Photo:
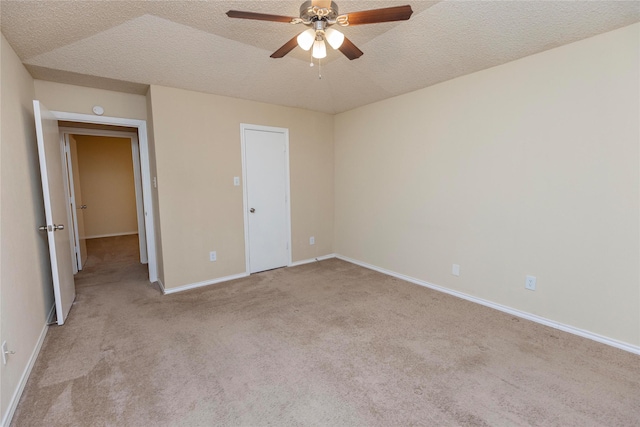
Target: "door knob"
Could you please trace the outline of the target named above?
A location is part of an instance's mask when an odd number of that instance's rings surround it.
[[[255,212],[255,209],[254,208],[250,208],[250,212],[253,213]]]
[[[48,227],[45,225],[46,226],[41,226],[38,228],[40,232],[41,231],[48,231]]]
[[[60,224],[61,225],[55,225],[54,223],[53,227],[53,231],[60,230],[64,230],[64,225]]]
[[[87,205],[82,205],[81,204],[80,209],[87,209]]]

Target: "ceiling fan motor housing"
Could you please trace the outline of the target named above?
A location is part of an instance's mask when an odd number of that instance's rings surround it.
[[[338,11],[338,7],[336,3],[332,1],[329,8],[321,8],[312,4],[314,3],[310,0],[303,3],[300,8],[300,18],[304,24],[310,24],[316,21],[324,21],[330,24],[335,24],[339,15]]]

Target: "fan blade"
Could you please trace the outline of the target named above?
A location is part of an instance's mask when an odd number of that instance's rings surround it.
[[[348,59],[353,60],[358,58],[363,55],[363,52],[356,46],[347,38],[345,37],[343,42],[339,49]]]
[[[357,25],[406,20],[410,18],[413,12],[410,5],[406,5],[404,6],[393,7],[350,13],[346,14],[348,17],[348,25]]]
[[[294,37],[286,43],[271,55],[269,56],[272,58],[281,58],[288,54],[291,51],[298,45],[297,42],[297,35]]]
[[[239,11],[234,10],[230,10],[226,13],[228,17],[233,18],[247,19],[267,21],[277,22],[290,23],[294,20],[294,18],[285,16],[265,14],[259,13]]]

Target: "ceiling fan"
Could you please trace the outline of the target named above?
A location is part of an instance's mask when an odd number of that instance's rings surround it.
[[[307,52],[313,47],[312,54],[313,58],[320,59],[326,57],[326,48],[325,41],[334,49],[340,50],[350,60],[357,59],[364,53],[339,31],[330,27],[336,24],[343,27],[357,25],[405,20],[409,19],[413,12],[409,5],[355,12],[339,15],[337,4],[330,0],[307,0],[300,6],[300,17],[295,17],[231,10],[226,13],[228,17],[234,18],[258,20],[296,24],[302,24],[310,28],[294,37],[272,54],[270,58],[282,58],[298,45]]]

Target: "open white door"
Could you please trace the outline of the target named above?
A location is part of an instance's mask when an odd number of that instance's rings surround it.
[[[79,176],[79,170],[77,150],[77,144],[74,138],[71,135],[67,134],[64,136],[68,139],[69,145],[69,152],[67,153],[70,157],[71,161],[71,170],[73,174],[72,180],[73,186],[73,197],[75,204],[75,218],[77,222],[77,229],[76,227],[77,238],[74,236],[77,245],[79,245],[79,269],[82,269],[86,262],[88,256],[86,242],[86,236],[84,226],[84,210],[88,208],[83,203],[82,193]]]
[[[70,243],[72,254],[72,260],[77,261],[72,263],[74,276],[83,268],[79,254],[78,231],[78,223],[76,209],[76,203],[74,195],[74,182],[73,171],[71,163],[69,144],[69,140],[68,136],[62,136],[62,142],[64,149],[64,159],[63,164],[65,176],[65,183],[66,189],[65,198],[68,204],[68,216],[70,216],[69,226],[68,228],[70,236]]]
[[[134,166],[134,184],[136,200],[136,205],[138,228],[138,233],[140,257],[140,261],[143,265],[148,263],[147,246],[146,236],[144,207],[142,179],[141,175],[140,152],[138,139],[137,135],[132,135],[131,138],[133,164]]]
[[[39,101],[34,100],[34,111],[43,193],[46,224],[39,229],[47,232],[49,245],[57,319],[59,325],[63,325],[75,298],[75,287],[73,275],[73,267],[70,246],[70,234],[66,231],[60,233],[56,231],[63,230],[68,219],[64,184],[65,182],[63,165],[64,155],[60,140],[57,120]]]
[[[70,234],[72,250],[72,259],[75,254],[75,260],[78,267],[73,272],[81,271],[86,262],[87,256],[86,240],[84,229],[84,210],[87,206],[82,203],[82,194],[79,180],[77,154],[77,145],[73,136],[67,133],[62,133],[62,138],[64,146],[65,160],[65,168],[67,175],[67,179],[68,193],[66,194],[69,205],[69,211],[71,218]]]

